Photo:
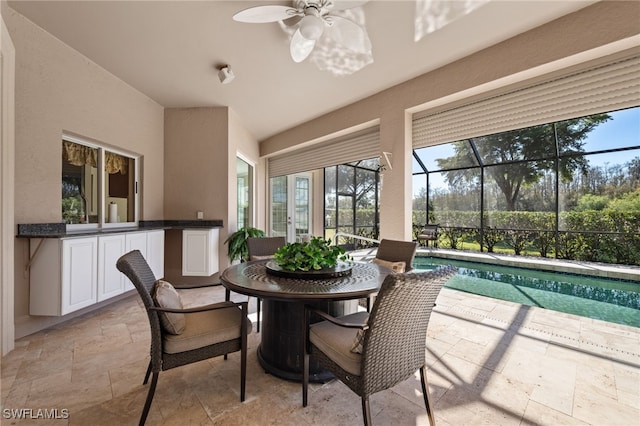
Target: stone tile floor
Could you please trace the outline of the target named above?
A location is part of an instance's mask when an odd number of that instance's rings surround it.
[[[428,330],[426,354],[429,386],[438,425],[640,425],[640,329],[443,289]],[[141,384],[148,361],[148,319],[137,296],[133,296],[50,329],[19,339],[15,350],[1,359],[2,424],[37,425],[136,425],[148,390]],[[161,373],[147,425],[341,425],[362,424],[360,399],[339,381],[311,385],[308,408],[301,407],[301,385],[279,379],[263,372],[255,357],[260,338],[254,329],[249,340],[247,395],[245,403],[239,403],[239,354],[231,354],[226,362],[221,357]],[[371,399],[373,422],[377,425],[405,425],[428,424],[417,376],[413,377],[387,391],[376,394]],[[32,409],[32,417],[37,417],[38,409],[56,410],[61,419],[16,419],[11,417],[11,409]],[[207,297],[209,301],[223,301],[224,290],[217,286]],[[190,303],[204,298],[200,290],[191,290]]]

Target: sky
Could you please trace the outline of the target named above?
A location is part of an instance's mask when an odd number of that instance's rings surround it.
[[[624,147],[636,147],[639,151],[623,151],[619,153],[607,155],[607,161],[611,164],[622,164],[637,156],[640,156],[640,107],[610,113],[612,119],[594,129],[589,135],[585,142],[585,152]],[[592,163],[592,165],[604,165],[600,164]],[[604,157],[605,156],[597,156],[593,158]]]

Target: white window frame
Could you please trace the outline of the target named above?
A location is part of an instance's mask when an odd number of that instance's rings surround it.
[[[98,149],[98,181],[99,219],[97,223],[79,224],[66,224],[67,229],[76,231],[102,229],[137,227],[139,222],[140,196],[140,190],[141,186],[140,177],[140,162],[141,156],[132,152],[95,142],[76,136],[64,133],[61,139],[92,148]],[[107,222],[106,183],[104,177],[104,164],[105,150],[135,160],[135,165],[134,176],[135,182],[134,205],[134,221],[130,222],[125,222],[111,223]]]

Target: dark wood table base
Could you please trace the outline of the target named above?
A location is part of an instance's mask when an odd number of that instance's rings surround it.
[[[267,260],[247,262],[231,266],[222,273],[220,279],[227,290],[250,296],[260,297],[262,301],[261,340],[257,353],[260,364],[269,373],[287,380],[302,381],[304,345],[304,304],[308,304],[335,317],[357,312],[359,299],[367,297],[378,290],[387,274],[392,273],[390,269],[371,263],[354,263],[350,274],[345,276],[313,279],[279,276],[268,273],[266,269]],[[323,382],[333,378],[312,357],[310,361],[310,381]]]
[[[289,302],[277,301],[265,299],[262,305],[262,316],[261,343],[257,351],[258,360],[265,371],[275,376],[292,381],[302,381],[303,353],[304,336],[303,331],[303,303],[294,301]],[[339,316],[357,312],[358,300],[348,301],[316,301],[306,303],[335,316]],[[332,379],[333,375],[319,366],[311,357],[310,362],[310,381],[323,383]]]

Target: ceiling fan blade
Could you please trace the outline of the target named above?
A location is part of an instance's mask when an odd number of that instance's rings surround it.
[[[291,56],[294,62],[298,63],[303,61],[309,56],[313,49],[315,45],[315,40],[308,40],[304,38],[301,34],[298,28],[293,35],[291,40],[290,49]]]
[[[329,32],[330,36],[338,43],[357,53],[370,53],[372,47],[371,42],[365,29],[357,24],[347,19],[333,15],[330,18],[332,22]]]
[[[352,8],[361,6],[367,3],[368,3],[369,0],[334,0],[333,3],[331,10],[343,10],[350,9]]]
[[[266,5],[264,6],[258,6],[246,9],[236,13],[233,17],[234,21],[249,23],[265,23],[282,21],[295,16],[301,15],[303,13],[292,7],[277,5]]]

